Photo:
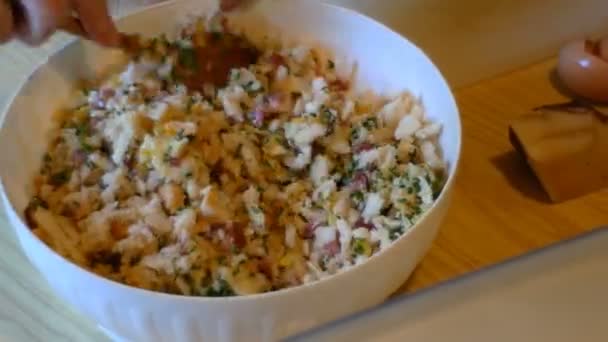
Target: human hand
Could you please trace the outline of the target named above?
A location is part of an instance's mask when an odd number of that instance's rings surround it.
[[[247,5],[253,2],[252,0],[220,0],[220,10],[224,12],[228,12],[236,9],[245,7]]]
[[[105,0],[0,0],[0,43],[16,38],[30,45],[38,45],[44,41],[57,30],[69,24],[74,25],[74,21],[81,26],[88,38],[106,46],[118,46],[120,42],[120,36],[110,16]]]

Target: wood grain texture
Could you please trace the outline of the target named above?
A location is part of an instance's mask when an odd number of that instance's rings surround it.
[[[532,108],[548,103],[559,102],[565,99],[549,82],[555,62],[553,59],[492,80],[455,91],[462,115],[464,136],[461,169],[457,179],[454,201],[440,234],[433,247],[402,291],[413,291],[552,243],[571,237],[608,222],[608,189],[560,204],[551,204],[539,184],[522,159],[514,153],[507,136],[508,124],[514,119],[526,113]]]
[[[411,292],[525,252],[572,236],[608,222],[608,192],[604,191],[561,204],[548,204],[540,187],[520,158],[513,153],[507,137],[507,128],[510,121],[533,107],[564,99],[548,82],[554,60],[548,61],[468,87],[457,89],[456,96],[461,109],[464,128],[464,152],[461,171],[458,176],[453,205],[433,247],[409,281],[398,293]],[[107,341],[105,337],[97,331],[94,324],[76,314],[52,294],[40,276],[27,261],[17,245],[14,235],[4,219],[0,218],[0,341]],[[39,49],[32,49],[13,43],[0,47],[0,108],[4,105],[33,67],[42,61],[47,55],[70,40],[65,36],[57,36]],[[114,0],[111,5],[115,14],[137,4]]]

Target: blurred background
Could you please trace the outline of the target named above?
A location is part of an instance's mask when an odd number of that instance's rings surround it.
[[[555,54],[561,45],[569,40],[583,36],[594,37],[608,33],[608,1],[604,0],[461,0],[457,1],[435,0],[323,0],[328,2],[357,10],[378,19],[416,43],[426,51],[445,74],[452,86],[462,86],[542,60]],[[109,0],[118,15],[139,6],[161,2],[165,0]],[[264,1],[291,1],[287,0],[259,0]]]
[[[480,0],[462,0],[456,1],[434,0],[330,0],[329,2],[356,9],[380,20],[409,38],[425,50],[444,72],[453,86],[464,85],[544,59],[555,54],[561,45],[570,39],[582,36],[596,36],[608,33],[608,0],[496,0],[492,1]]]

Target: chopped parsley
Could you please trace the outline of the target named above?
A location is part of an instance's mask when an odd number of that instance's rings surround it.
[[[355,256],[360,255],[369,255],[370,249],[370,247],[365,239],[354,239],[353,246],[353,251],[355,255]]]
[[[227,259],[226,261],[226,256],[221,256],[217,258],[217,261],[219,265],[226,265]]]
[[[373,130],[378,128],[377,118],[375,117],[370,117],[363,121],[362,125],[369,131]]]
[[[334,110],[324,107],[323,107],[320,118],[321,118],[322,123],[326,125],[332,125],[335,123],[336,119],[336,115]]]
[[[39,197],[35,196],[31,201],[30,203],[30,207],[33,208],[42,207],[40,208],[48,209],[48,204],[43,200]]]
[[[396,166],[392,166],[394,167],[391,167],[389,171],[390,175],[394,178],[399,177],[399,170]]]
[[[207,289],[206,296],[211,297],[222,297],[233,296],[236,294],[230,285],[226,280],[220,279],[219,278],[212,286]]]
[[[77,123],[79,124],[75,124],[73,127],[76,131],[76,135],[79,136],[88,135],[89,131],[89,128],[88,124],[84,123]]]
[[[400,237],[403,233],[403,231],[402,227],[394,227],[390,229],[389,230],[389,238],[393,241]]]
[[[421,190],[420,179],[418,178],[414,178],[414,180],[412,182],[412,186],[415,193],[419,193]]]
[[[355,191],[357,192],[353,192],[350,196],[353,201],[358,205],[362,203],[364,200],[364,195],[362,191]]]
[[[241,71],[237,69],[232,69],[230,75],[230,80],[234,82],[240,79],[241,75]]]
[[[352,141],[356,141],[360,138],[361,134],[360,129],[357,127],[355,127],[351,129],[350,136],[350,140]]]
[[[190,47],[180,47],[179,50],[178,60],[179,58],[179,64],[184,67],[192,70],[196,70],[198,68],[197,57],[195,49]]]
[[[85,140],[81,140],[81,146],[83,151],[89,153],[93,152],[94,150],[93,146],[92,146],[84,141]]]
[[[410,160],[411,161],[415,161],[417,157],[417,149],[414,147],[409,151],[408,156]]]
[[[52,175],[51,174],[50,183],[55,186],[59,186],[63,185],[69,181],[71,177],[71,171],[72,170],[66,169]]]
[[[177,133],[176,136],[177,140],[181,140],[185,138],[186,138],[184,131],[184,129],[180,129]]]
[[[169,145],[168,147],[163,154],[163,161],[166,162],[170,162],[172,159],[172,155],[171,157],[172,151],[172,145]]]
[[[319,260],[319,265],[322,271],[327,271],[327,265],[329,256],[325,255]]]
[[[357,167],[358,163],[354,160],[352,160],[346,165],[345,172],[345,178],[348,180],[350,180],[357,169]]]
[[[249,81],[244,85],[244,89],[248,92],[256,92],[261,90],[262,88],[260,83],[256,81]]]

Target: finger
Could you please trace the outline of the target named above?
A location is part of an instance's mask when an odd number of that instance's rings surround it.
[[[60,29],[67,32],[80,37],[88,39],[88,36],[82,24],[78,18],[72,17],[65,21],[60,27]]]
[[[13,1],[13,5],[19,7],[13,8],[14,13],[19,13],[19,17],[14,19],[18,36],[24,41],[29,44],[37,45],[49,37],[64,20],[69,16],[70,12],[69,0],[24,0],[20,1]]]
[[[238,5],[240,1],[241,0],[221,0],[220,3],[220,10],[226,12],[226,11],[230,11],[236,8]]]
[[[105,0],[72,0],[74,8],[78,15],[82,24],[90,39],[94,40],[103,45],[114,47],[116,47],[120,45],[121,38],[109,13]]]
[[[252,1],[250,0],[220,0],[220,10],[223,12],[228,12],[233,11],[240,8],[244,8],[252,3]]]
[[[13,35],[14,31],[14,27],[13,23],[14,21],[12,13],[12,9],[8,1],[4,1],[0,0],[0,43],[3,43],[9,40]]]

